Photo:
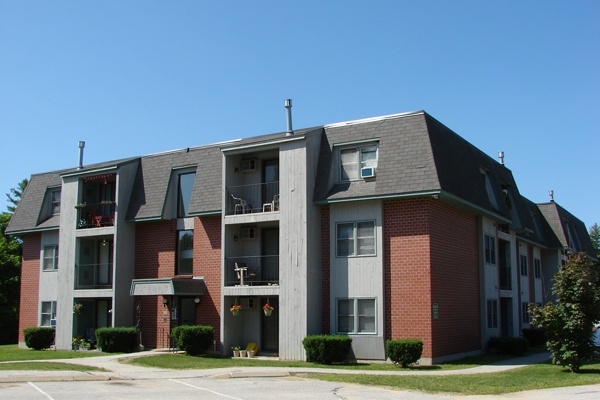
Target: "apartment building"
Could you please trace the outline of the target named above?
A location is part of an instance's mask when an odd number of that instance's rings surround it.
[[[358,359],[384,359],[385,339],[416,338],[424,341],[423,363],[439,362],[481,352],[492,336],[519,336],[522,328],[529,327],[528,304],[550,301],[551,278],[570,252],[584,251],[593,259],[594,253],[585,224],[553,201],[537,205],[520,195],[511,171],[501,162],[492,159],[423,111],[352,121],[184,149],[33,175],[6,232],[24,237],[20,330],[32,326],[56,326],[56,348],[69,349],[73,335],[94,339],[93,330],[106,326],[137,326],[145,348],[168,347],[170,328],[183,324],[201,324],[215,327],[215,351],[227,357],[230,347],[258,343],[259,354],[275,355],[284,360],[305,360],[302,338],[317,333],[342,333],[353,337],[352,356]],[[269,316],[262,310],[265,303],[274,308]],[[241,305],[240,312],[230,312],[232,305]]]

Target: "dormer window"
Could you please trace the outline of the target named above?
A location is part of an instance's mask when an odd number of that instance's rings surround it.
[[[378,153],[378,148],[377,144],[364,144],[366,145],[342,148],[339,153],[340,165],[340,181],[344,182],[349,181],[355,181],[365,176],[373,178],[375,169],[377,167]],[[365,168],[368,174],[361,173]]]
[[[179,174],[178,178],[177,207],[177,217],[181,218],[189,216],[189,207],[191,200],[192,191],[194,183],[196,172],[190,172],[188,173],[183,173]]]
[[[61,200],[61,191],[59,190],[54,190],[52,191],[51,192],[51,210],[53,215],[57,215],[60,214]]]

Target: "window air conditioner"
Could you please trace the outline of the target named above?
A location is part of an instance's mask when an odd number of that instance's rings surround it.
[[[247,227],[245,228],[241,228],[240,231],[240,236],[242,240],[252,240],[256,238],[256,228],[254,227]]]
[[[241,160],[241,171],[244,172],[255,171],[257,168],[257,164],[258,164],[256,159],[249,159],[245,160]]]
[[[361,169],[361,178],[365,179],[366,178],[370,178],[375,177],[375,168],[373,167],[365,167]]]

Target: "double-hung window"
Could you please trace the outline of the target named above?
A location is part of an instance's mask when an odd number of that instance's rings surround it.
[[[182,173],[178,175],[178,181],[177,204],[177,217],[180,218],[187,217],[189,214],[189,207],[191,200],[192,191],[194,183],[196,172],[191,172],[189,173]]]
[[[376,334],[376,302],[374,298],[364,299],[353,298],[349,299],[337,299],[337,333],[362,334]]]
[[[496,244],[495,237],[489,235],[485,235],[485,262],[488,264],[496,264]]]
[[[178,232],[177,255],[177,266],[176,275],[193,275],[193,230],[182,230]]]
[[[58,245],[52,245],[50,246],[45,246],[43,252],[43,271],[50,271],[58,269]]]
[[[336,253],[338,257],[350,257],[375,255],[375,221],[359,221],[357,222],[337,223],[336,235],[337,249]]]
[[[56,301],[45,301],[41,303],[41,311],[40,326],[49,327],[54,325],[52,322],[56,320]]]
[[[56,215],[60,214],[61,202],[61,191],[59,190],[53,190],[51,193],[51,203],[52,215]]]
[[[538,258],[534,259],[534,277],[538,279],[541,279],[541,263],[540,259],[536,259]]]
[[[498,301],[494,299],[488,299],[487,302],[487,328],[490,329],[498,329]]]
[[[340,181],[345,182],[358,180],[361,176],[361,172],[362,168],[377,168],[378,152],[378,148],[376,144],[363,145],[365,146],[346,148],[340,149]]]
[[[521,275],[523,276],[527,276],[528,274],[527,256],[523,254],[521,254],[520,257],[520,267]]]

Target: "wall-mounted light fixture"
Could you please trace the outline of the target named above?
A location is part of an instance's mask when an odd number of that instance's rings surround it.
[[[165,308],[166,307],[167,307],[168,302],[168,298],[167,297],[163,295],[162,302]]]
[[[201,301],[199,297],[195,297],[197,298],[194,298],[194,302],[196,307],[199,306]]]
[[[238,240],[238,236],[236,235],[235,234],[233,238],[234,242],[237,242]]]

